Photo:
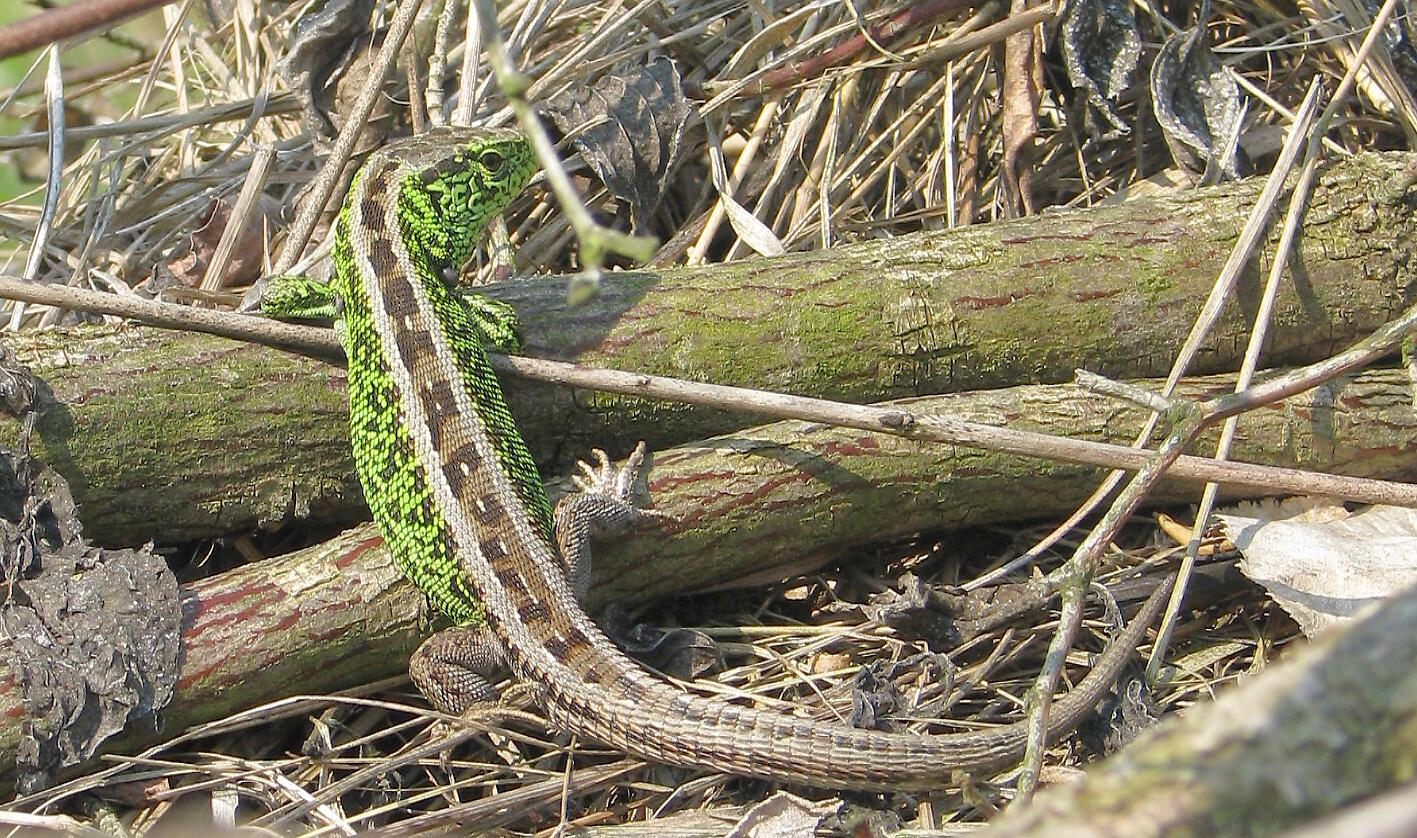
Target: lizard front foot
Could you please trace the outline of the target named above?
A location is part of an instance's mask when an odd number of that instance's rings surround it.
[[[330,320],[338,315],[338,304],[335,293],[329,285],[301,275],[282,275],[271,278],[264,291],[261,302],[261,312],[268,317],[283,320]]]

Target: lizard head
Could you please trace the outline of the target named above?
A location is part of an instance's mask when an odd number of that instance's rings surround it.
[[[403,190],[405,202],[417,208],[411,215],[414,223],[426,228],[417,232],[443,264],[459,269],[471,254],[490,220],[500,213],[522,190],[538,168],[530,142],[516,129],[491,129],[448,126],[431,130],[401,144],[397,156],[406,174]]]

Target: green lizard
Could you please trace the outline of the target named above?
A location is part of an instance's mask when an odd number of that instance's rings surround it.
[[[625,523],[642,514],[629,503],[630,486],[642,465],[643,447],[618,472],[603,460],[590,490],[560,503],[553,514],[530,456],[512,420],[486,351],[517,348],[515,319],[508,309],[477,297],[466,301],[450,287],[488,222],[518,194],[536,169],[530,144],[515,131],[444,128],[391,144],[370,157],[355,180],[335,225],[334,279],[328,288],[290,278],[274,286],[263,308],[282,317],[331,314],[348,357],[351,444],[370,509],[399,567],[457,627],[431,637],[415,654],[409,668],[417,685],[438,708],[454,714],[492,695],[484,677],[503,666],[533,688],[554,724],[645,759],[830,787],[880,789],[942,786],[956,769],[994,767],[1020,757],[1028,735],[1023,723],[979,733],[916,735],[861,730],[696,695],[652,676],[614,647],[577,603],[588,577],[588,535],[592,525]],[[1055,703],[1048,730],[1053,739],[1075,726],[1112,683],[1163,602],[1162,586],[1074,692]]]

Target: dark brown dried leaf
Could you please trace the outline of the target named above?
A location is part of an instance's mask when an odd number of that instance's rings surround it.
[[[638,231],[657,208],[667,188],[667,180],[678,163],[682,140],[692,109],[682,92],[680,74],[671,60],[661,57],[642,67],[604,77],[592,88],[571,88],[554,97],[541,108],[558,128],[567,136],[614,196],[629,203],[633,228]]]

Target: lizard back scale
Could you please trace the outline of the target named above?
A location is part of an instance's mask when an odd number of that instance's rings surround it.
[[[955,770],[998,766],[1021,757],[1028,736],[1025,722],[980,732],[941,735],[885,733],[766,711],[695,694],[653,676],[617,649],[581,608],[555,544],[551,511],[531,457],[517,431],[488,358],[487,347],[514,347],[510,314],[483,300],[484,311],[468,306],[449,286],[487,224],[523,187],[537,167],[530,146],[516,131],[443,128],[389,145],[369,158],[349,192],[336,225],[334,293],[337,331],[348,356],[351,438],[355,463],[373,515],[399,567],[442,612],[460,624],[484,623],[516,678],[534,686],[553,724],[628,753],[655,761],[827,787],[877,790],[943,786]],[[1112,684],[1163,601],[1159,589],[1076,689],[1054,703],[1049,726],[1050,740],[1073,728]]]

